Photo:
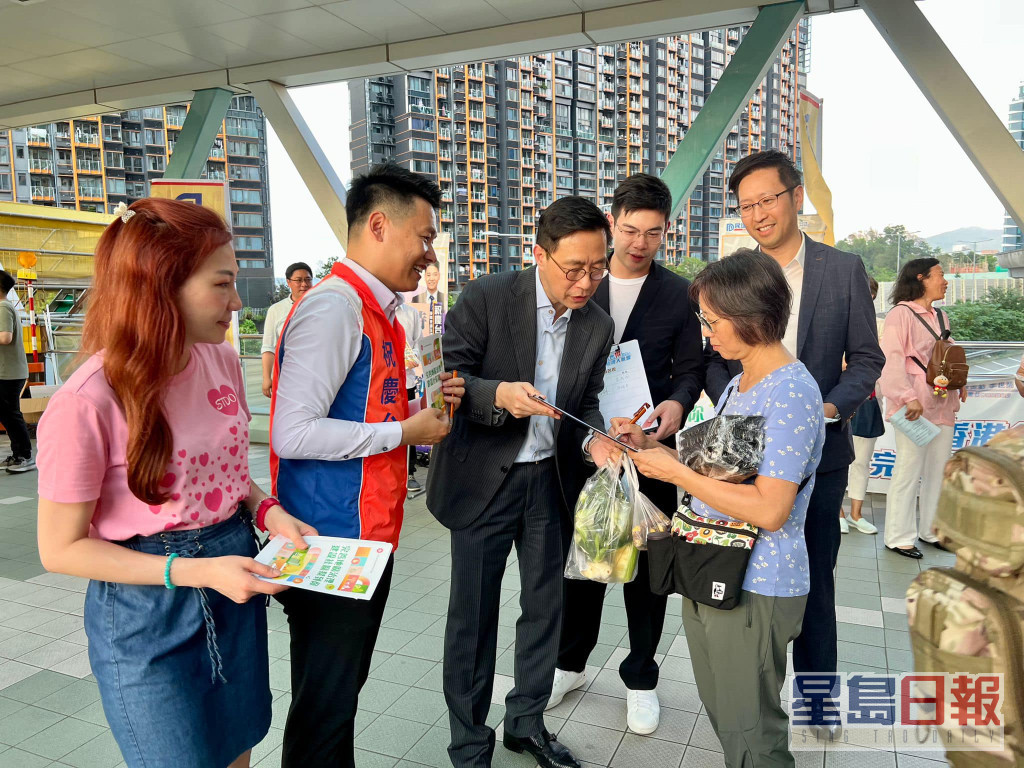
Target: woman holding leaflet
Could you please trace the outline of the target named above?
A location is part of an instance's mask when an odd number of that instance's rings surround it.
[[[885,548],[904,556],[919,560],[923,555],[915,545],[917,540],[943,550],[931,529],[937,507],[944,466],[951,452],[956,414],[967,395],[966,387],[943,396],[934,394],[920,363],[928,364],[937,336],[950,327],[947,315],[932,304],[945,298],[947,284],[940,262],[933,257],[910,260],[900,270],[891,295],[892,308],[886,317],[880,344],[886,360],[880,379],[881,394],[886,398],[886,420],[905,406],[908,422],[922,417],[940,428],[940,433],[924,446],[919,446],[898,429],[894,430],[896,445],[896,458],[886,502],[884,540]],[[920,506],[920,522],[915,525],[917,507]]]
[[[224,338],[234,312],[242,306],[234,285],[237,272],[230,230],[216,213],[192,203],[145,198],[119,210],[97,244],[91,300],[83,335],[83,347],[90,355],[53,398],[39,426],[39,554],[46,569],[90,579],[84,613],[91,668],[97,680],[106,717],[128,767],[247,768],[251,749],[267,734],[271,718],[265,602],[254,598],[284,589],[257,579],[278,572],[251,559],[257,550],[252,524],[305,546],[303,535],[316,535],[254,484],[248,474],[248,412],[238,357]]]

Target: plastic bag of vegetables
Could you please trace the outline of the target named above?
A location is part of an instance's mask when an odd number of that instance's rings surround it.
[[[638,552],[632,540],[633,505],[620,478],[623,458],[616,462],[609,462],[589,479],[580,494],[575,508],[573,541],[570,549],[565,572],[566,578],[583,579],[606,583],[628,583],[636,576]]]
[[[626,488],[627,495],[632,499],[633,513],[633,525],[631,531],[632,540],[637,550],[646,551],[648,534],[654,532],[668,532],[672,521],[660,510],[640,491],[637,473],[633,462],[626,456],[623,460],[625,470],[623,478]]]

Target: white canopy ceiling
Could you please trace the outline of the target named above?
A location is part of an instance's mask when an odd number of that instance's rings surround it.
[[[244,91],[246,83],[267,80],[298,86],[495,58],[750,23],[757,16],[757,4],[743,0],[384,0],[0,0],[0,129],[185,100],[197,89],[219,86]],[[855,7],[858,0],[804,0],[807,13],[823,13]],[[759,0],[762,5],[784,0]]]

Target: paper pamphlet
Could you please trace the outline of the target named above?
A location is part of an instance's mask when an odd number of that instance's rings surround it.
[[[897,410],[890,419],[891,424],[905,434],[911,441],[920,446],[926,445],[940,433],[940,428],[920,415],[916,420],[911,421],[906,418],[906,405]]]
[[[642,359],[638,340],[632,340],[619,344],[613,345],[607,361],[604,388],[599,397],[600,409],[608,430],[611,426],[610,418],[619,417],[631,418],[636,411],[646,403],[650,404],[653,409],[657,404],[653,403]],[[650,417],[651,411],[647,410],[640,420],[641,425]]]
[[[282,574],[275,578],[257,577],[269,583],[283,583],[298,588],[362,600],[370,600],[386,566],[393,547],[386,542],[306,535],[307,550],[296,550],[294,544],[286,537],[274,536],[254,560],[278,568]]]
[[[437,334],[432,334],[423,337],[419,343],[419,353],[422,365],[422,372],[426,406],[430,407],[445,410],[446,406],[444,398],[440,376],[444,369],[441,336]]]

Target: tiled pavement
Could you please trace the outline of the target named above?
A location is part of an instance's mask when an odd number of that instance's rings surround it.
[[[73,766],[80,768],[112,768],[123,764],[105,723],[96,686],[90,674],[81,615],[85,581],[43,572],[35,545],[36,481],[35,473],[17,476],[0,475],[0,526],[4,540],[0,555],[0,767]],[[441,688],[441,659],[450,565],[448,537],[418,499],[409,503],[391,592],[370,675],[361,696],[356,739],[358,768],[449,767],[447,714]],[[625,690],[615,670],[628,645],[621,588],[610,589],[598,645],[590,661],[587,689],[571,693],[547,718],[547,725],[590,766],[665,768],[717,768],[724,765],[719,746],[700,705],[681,628],[679,598],[671,599],[661,649],[661,727],[650,737],[625,732]],[[839,654],[841,671],[910,672],[912,661],[903,605],[904,590],[919,569],[950,562],[951,556],[929,550],[920,564],[884,550],[880,536],[844,535],[838,569]],[[490,722],[500,730],[493,766],[531,768],[532,762],[499,746],[504,694],[512,687],[514,625],[518,615],[519,575],[513,555],[503,582],[496,677]],[[254,750],[254,764],[279,766],[283,724],[289,701],[288,633],[284,613],[273,604],[270,614],[271,685],[275,693],[273,725],[268,738]],[[870,750],[797,753],[797,766],[821,768],[939,768],[941,754],[892,751],[891,747]],[[256,446],[251,454],[251,475],[267,482],[267,449]],[[882,528],[884,499],[872,498],[869,517]],[[6,455],[6,439],[0,437],[0,455]]]

